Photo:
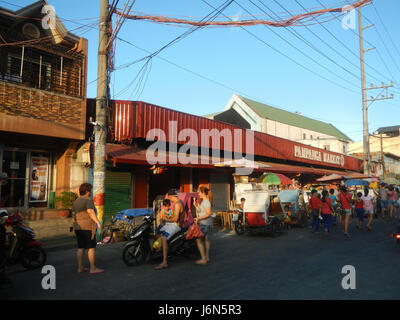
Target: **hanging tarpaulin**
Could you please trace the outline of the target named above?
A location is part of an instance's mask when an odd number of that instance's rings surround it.
[[[30,202],[46,202],[47,200],[48,181],[49,159],[45,157],[31,157],[30,176]]]

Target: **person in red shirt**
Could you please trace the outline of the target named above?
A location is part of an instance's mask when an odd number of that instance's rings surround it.
[[[324,224],[325,234],[329,234],[331,224],[332,224],[334,212],[332,204],[332,200],[329,196],[329,192],[325,189],[322,193],[322,197],[321,201],[322,207],[321,209],[323,222]]]
[[[350,237],[349,233],[348,235],[348,230],[349,222],[351,214],[351,206],[352,198],[351,194],[347,192],[347,188],[343,185],[340,189],[339,195],[338,196],[338,200],[341,204],[343,209],[343,213],[344,217],[340,220],[342,220],[342,224],[344,231],[344,235],[348,237]]]
[[[309,201],[311,206],[313,221],[312,219],[311,228],[312,228],[314,233],[318,233],[319,231],[320,219],[322,219],[321,215],[322,203],[318,196],[318,192],[314,189],[311,193],[311,198]]]
[[[363,223],[364,219],[364,201],[360,198],[362,198],[362,193],[360,192],[357,193],[357,198],[355,201],[355,207],[356,213],[358,218],[357,229],[361,230],[362,228]]]

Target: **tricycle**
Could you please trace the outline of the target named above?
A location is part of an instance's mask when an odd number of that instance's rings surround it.
[[[305,208],[305,204],[300,190],[282,190],[279,194],[279,199],[282,210],[284,217],[285,224],[289,227],[294,226],[306,227],[308,224],[308,217]]]
[[[262,190],[260,191],[254,190],[243,192],[243,197],[245,201],[243,209],[233,215],[233,221],[235,226],[235,230],[238,235],[241,235],[245,233],[256,232],[266,233],[272,236],[276,236],[281,233],[283,226],[282,219],[276,213],[271,211],[271,198],[276,197],[277,196],[277,192]]]

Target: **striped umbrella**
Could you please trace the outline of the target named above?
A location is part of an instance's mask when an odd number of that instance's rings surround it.
[[[288,185],[292,184],[292,180],[286,176],[282,174],[274,173],[265,173],[258,178],[258,182],[265,183],[269,185],[279,185],[283,184],[284,185]]]

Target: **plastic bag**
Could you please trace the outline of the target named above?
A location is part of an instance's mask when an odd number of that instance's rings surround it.
[[[186,235],[186,239],[188,240],[198,238],[200,238],[204,236],[202,231],[197,223],[193,223],[189,228]]]
[[[162,247],[162,238],[160,237],[156,239],[153,244],[153,248],[158,251],[160,251]]]

